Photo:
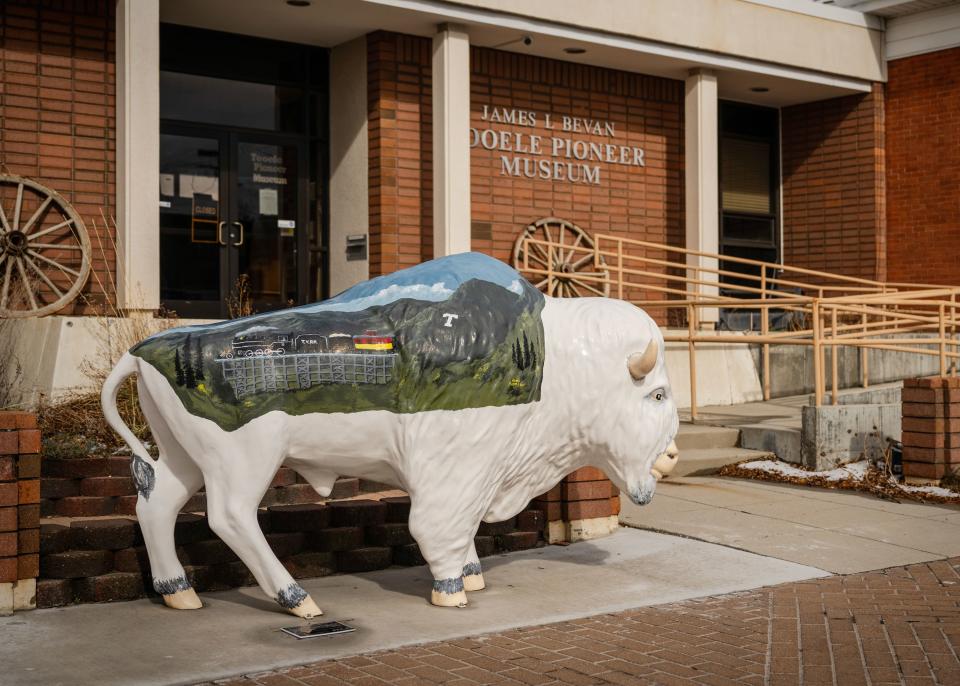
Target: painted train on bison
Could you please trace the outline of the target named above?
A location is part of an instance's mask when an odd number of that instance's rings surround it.
[[[260,332],[235,336],[230,349],[223,357],[230,359],[284,355],[325,354],[390,354],[396,351],[396,340],[393,334],[382,335],[372,331],[367,331],[363,334],[355,335],[343,333],[335,333],[323,335],[314,333],[298,333],[290,332],[267,334]]]

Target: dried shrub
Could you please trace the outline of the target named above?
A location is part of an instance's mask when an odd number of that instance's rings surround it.
[[[945,475],[941,480],[939,484],[942,488],[945,488],[954,492],[960,493],[960,469],[957,470]]]
[[[719,471],[719,475],[723,476],[775,482],[832,489],[851,490],[869,493],[879,498],[898,502],[902,499],[936,503],[956,504],[957,500],[933,494],[912,491],[901,488],[899,484],[892,479],[890,471],[882,464],[871,465],[862,479],[853,476],[840,480],[830,480],[815,472],[802,476],[796,476],[756,469],[748,469],[741,466],[746,462],[753,462],[754,458],[742,462],[724,466]],[[799,468],[796,464],[791,466]]]
[[[115,365],[127,350],[145,338],[175,324],[176,313],[164,312],[162,320],[141,309],[121,310],[117,305],[117,288],[116,273],[106,274],[106,282],[95,269],[92,275],[100,292],[106,296],[102,302],[84,295],[80,296],[95,319],[97,346],[96,352],[82,363],[80,370],[96,390],[72,392],[54,402],[41,398],[38,409],[38,419],[44,438],[44,453],[50,456],[84,457],[92,453],[110,452],[125,446],[105,421],[100,406],[100,389]],[[118,394],[117,405],[121,418],[142,441],[150,442],[149,427],[140,407],[135,379],[131,378],[122,385]],[[94,219],[94,236],[104,264],[110,264]],[[116,236],[116,222],[111,217],[110,222]],[[143,303],[141,296],[133,299]],[[113,242],[114,254],[119,255]],[[102,221],[108,222],[101,212]]]
[[[22,402],[22,398],[13,390],[19,387],[23,379],[23,369],[16,352],[14,341],[12,319],[0,319],[0,409],[13,409],[16,404]]]
[[[242,273],[237,279],[233,288],[227,297],[228,319],[235,319],[248,316],[255,314],[252,295],[248,275]]]

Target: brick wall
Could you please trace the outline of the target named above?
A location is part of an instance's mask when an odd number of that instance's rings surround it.
[[[29,609],[35,606],[35,592],[39,566],[40,435],[35,415],[25,412],[0,412],[0,615],[16,609]]]
[[[925,479],[940,479],[948,474],[960,472],[960,378],[925,377],[905,380],[902,401],[902,423],[903,469],[904,476]]]
[[[115,150],[114,3],[107,0],[47,0],[43,2],[7,1],[0,3],[0,131],[0,157],[4,172],[29,177],[59,192],[81,214],[93,244],[93,267],[100,278],[91,277],[84,292],[95,297],[103,296],[99,283],[111,284],[114,267],[113,233],[104,223],[101,213],[108,218],[115,215]],[[72,314],[84,311],[83,300],[77,300],[63,313]]]
[[[870,94],[849,96],[782,108],[783,251],[785,264],[880,280],[886,279],[886,238],[884,140],[884,106],[882,88],[878,83]]]
[[[609,233],[631,238],[682,246],[684,242],[683,195],[683,82],[482,48],[471,49],[471,126],[481,130],[486,128],[542,137],[546,155],[531,159],[567,160],[550,156],[551,137],[571,137],[579,141],[643,148],[645,167],[599,162],[600,184],[503,175],[501,155],[510,154],[476,145],[471,154],[472,218],[475,224],[489,224],[489,237],[474,235],[473,248],[509,262],[518,233],[528,224],[543,217],[554,216],[574,222],[590,234]],[[536,127],[493,123],[481,119],[483,105],[529,110],[538,114]],[[614,137],[562,132],[561,115],[611,122],[615,133]],[[544,114],[551,114],[553,129],[546,128]]]
[[[886,133],[887,171],[888,272],[891,280],[933,283],[960,284],[960,275],[954,250],[945,248],[960,243],[960,202],[956,199],[960,180],[960,138],[956,135],[960,127],[960,47],[889,62],[886,95],[887,128]]]
[[[381,31],[368,35],[368,116],[370,272],[371,277],[410,267],[432,258],[432,143],[431,40]]]
[[[599,162],[600,184],[589,184],[547,179],[518,177],[503,173],[501,151],[475,146],[471,153],[473,249],[510,262],[515,240],[528,223],[552,215],[575,222],[590,234],[604,232],[637,239],[683,245],[683,82],[480,48],[471,49],[472,127],[541,136],[546,147],[552,135],[571,137],[579,141],[639,147],[644,151],[644,167]],[[368,35],[368,119],[370,190],[370,275],[380,275],[432,258],[432,215],[431,40],[381,31]],[[482,105],[537,111],[540,125],[534,127],[482,122]],[[613,137],[559,131],[563,115],[611,122],[616,133]],[[552,131],[543,125],[546,112],[555,117]],[[632,297],[658,297],[653,293],[627,293]],[[549,153],[533,159],[553,160]]]

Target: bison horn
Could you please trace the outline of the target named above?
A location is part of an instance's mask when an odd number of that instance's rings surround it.
[[[628,368],[633,379],[639,381],[652,371],[657,361],[658,347],[655,341],[651,340],[645,350],[641,353],[634,353],[629,356],[628,361]]]

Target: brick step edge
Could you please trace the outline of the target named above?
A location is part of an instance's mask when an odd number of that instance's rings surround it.
[[[137,496],[133,482],[129,475],[129,459],[123,458],[127,463],[126,476],[113,475],[78,478],[49,477],[41,478],[41,515],[45,517],[88,517],[135,514]],[[356,478],[345,478],[337,481],[329,498],[323,498],[308,484],[304,482],[291,470],[283,467],[260,503],[261,507],[283,504],[301,504],[356,497],[360,494],[360,480]],[[199,492],[193,496],[180,511],[184,512],[202,512],[206,510],[205,493]]]
[[[51,558],[56,558],[61,576],[84,572],[90,575],[73,578],[40,577],[37,583],[37,608],[46,608],[93,602],[109,602],[131,600],[154,595],[145,550],[140,547],[120,550],[77,551],[72,550],[50,555],[41,560],[41,574],[51,566]],[[369,545],[361,541],[357,547],[339,551],[320,551],[301,548],[280,560],[295,579],[316,578],[341,573],[360,573],[392,567],[415,566],[425,564],[416,543],[404,543],[390,547]],[[228,558],[225,544],[217,539],[207,539],[197,543],[205,549],[212,563],[185,565],[187,575],[198,592],[203,593],[255,585],[255,580],[241,561]],[[512,531],[494,536],[477,536],[474,542],[480,557],[545,546],[541,531]],[[124,566],[124,571],[116,569],[117,565]],[[298,534],[284,534],[292,538]],[[72,572],[69,567],[72,563],[75,567]]]

